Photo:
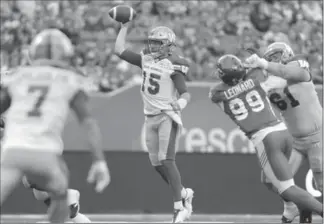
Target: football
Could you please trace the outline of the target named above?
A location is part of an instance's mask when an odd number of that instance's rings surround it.
[[[114,7],[108,11],[109,15],[109,16],[118,22],[125,23],[126,23],[132,20],[136,17],[136,13],[134,9],[132,7],[125,5],[121,5]]]

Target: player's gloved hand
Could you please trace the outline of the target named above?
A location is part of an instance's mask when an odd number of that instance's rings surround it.
[[[24,186],[24,187],[29,188],[31,187],[31,185],[28,180],[26,176],[23,176],[22,181],[22,182]]]
[[[242,64],[247,68],[256,68],[267,69],[268,66],[268,62],[264,59],[259,57],[258,55],[254,54],[252,55],[246,59],[244,63]]]
[[[175,101],[171,103],[170,104],[173,110],[177,112],[177,111],[181,111],[181,108],[178,102],[179,101]]]
[[[87,180],[89,184],[90,183],[95,183],[95,188],[96,192],[100,193],[101,192],[108,186],[111,180],[111,179],[108,167],[105,161],[101,160],[100,160],[93,162],[93,163],[89,171]]]

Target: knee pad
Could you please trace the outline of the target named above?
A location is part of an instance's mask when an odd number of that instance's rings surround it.
[[[289,188],[295,185],[294,180],[292,179],[291,179],[284,181],[280,181],[279,184],[278,193],[281,194]]]
[[[35,198],[40,201],[44,201],[50,198],[50,197],[48,193],[44,191],[40,191],[36,189],[33,189],[33,193]]]
[[[63,196],[61,197],[66,197],[68,192],[68,178],[64,173],[59,170],[60,171],[55,172],[55,170],[51,175],[51,179],[47,184],[47,189],[49,189],[49,192],[53,194],[53,197],[58,197]]]

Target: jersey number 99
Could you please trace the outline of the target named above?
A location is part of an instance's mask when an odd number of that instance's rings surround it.
[[[229,107],[236,120],[239,121],[246,119],[248,116],[249,110],[247,109],[243,100],[239,98],[235,98],[229,102]],[[265,106],[263,101],[260,95],[256,90],[252,90],[252,91],[247,93],[245,99],[246,102],[253,112],[259,112],[263,110]]]
[[[143,72],[143,81],[141,89],[144,93],[145,89],[145,83],[148,77],[149,85],[147,89],[147,90],[151,95],[155,95],[159,93],[160,89],[160,85],[158,81],[159,80],[161,79],[161,76],[153,73],[149,74],[147,78],[147,74],[144,70]]]

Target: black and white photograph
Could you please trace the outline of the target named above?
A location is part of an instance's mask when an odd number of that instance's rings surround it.
[[[2,224],[19,223],[267,223],[323,223],[323,0],[54,0],[0,0],[0,187],[0,220]]]

